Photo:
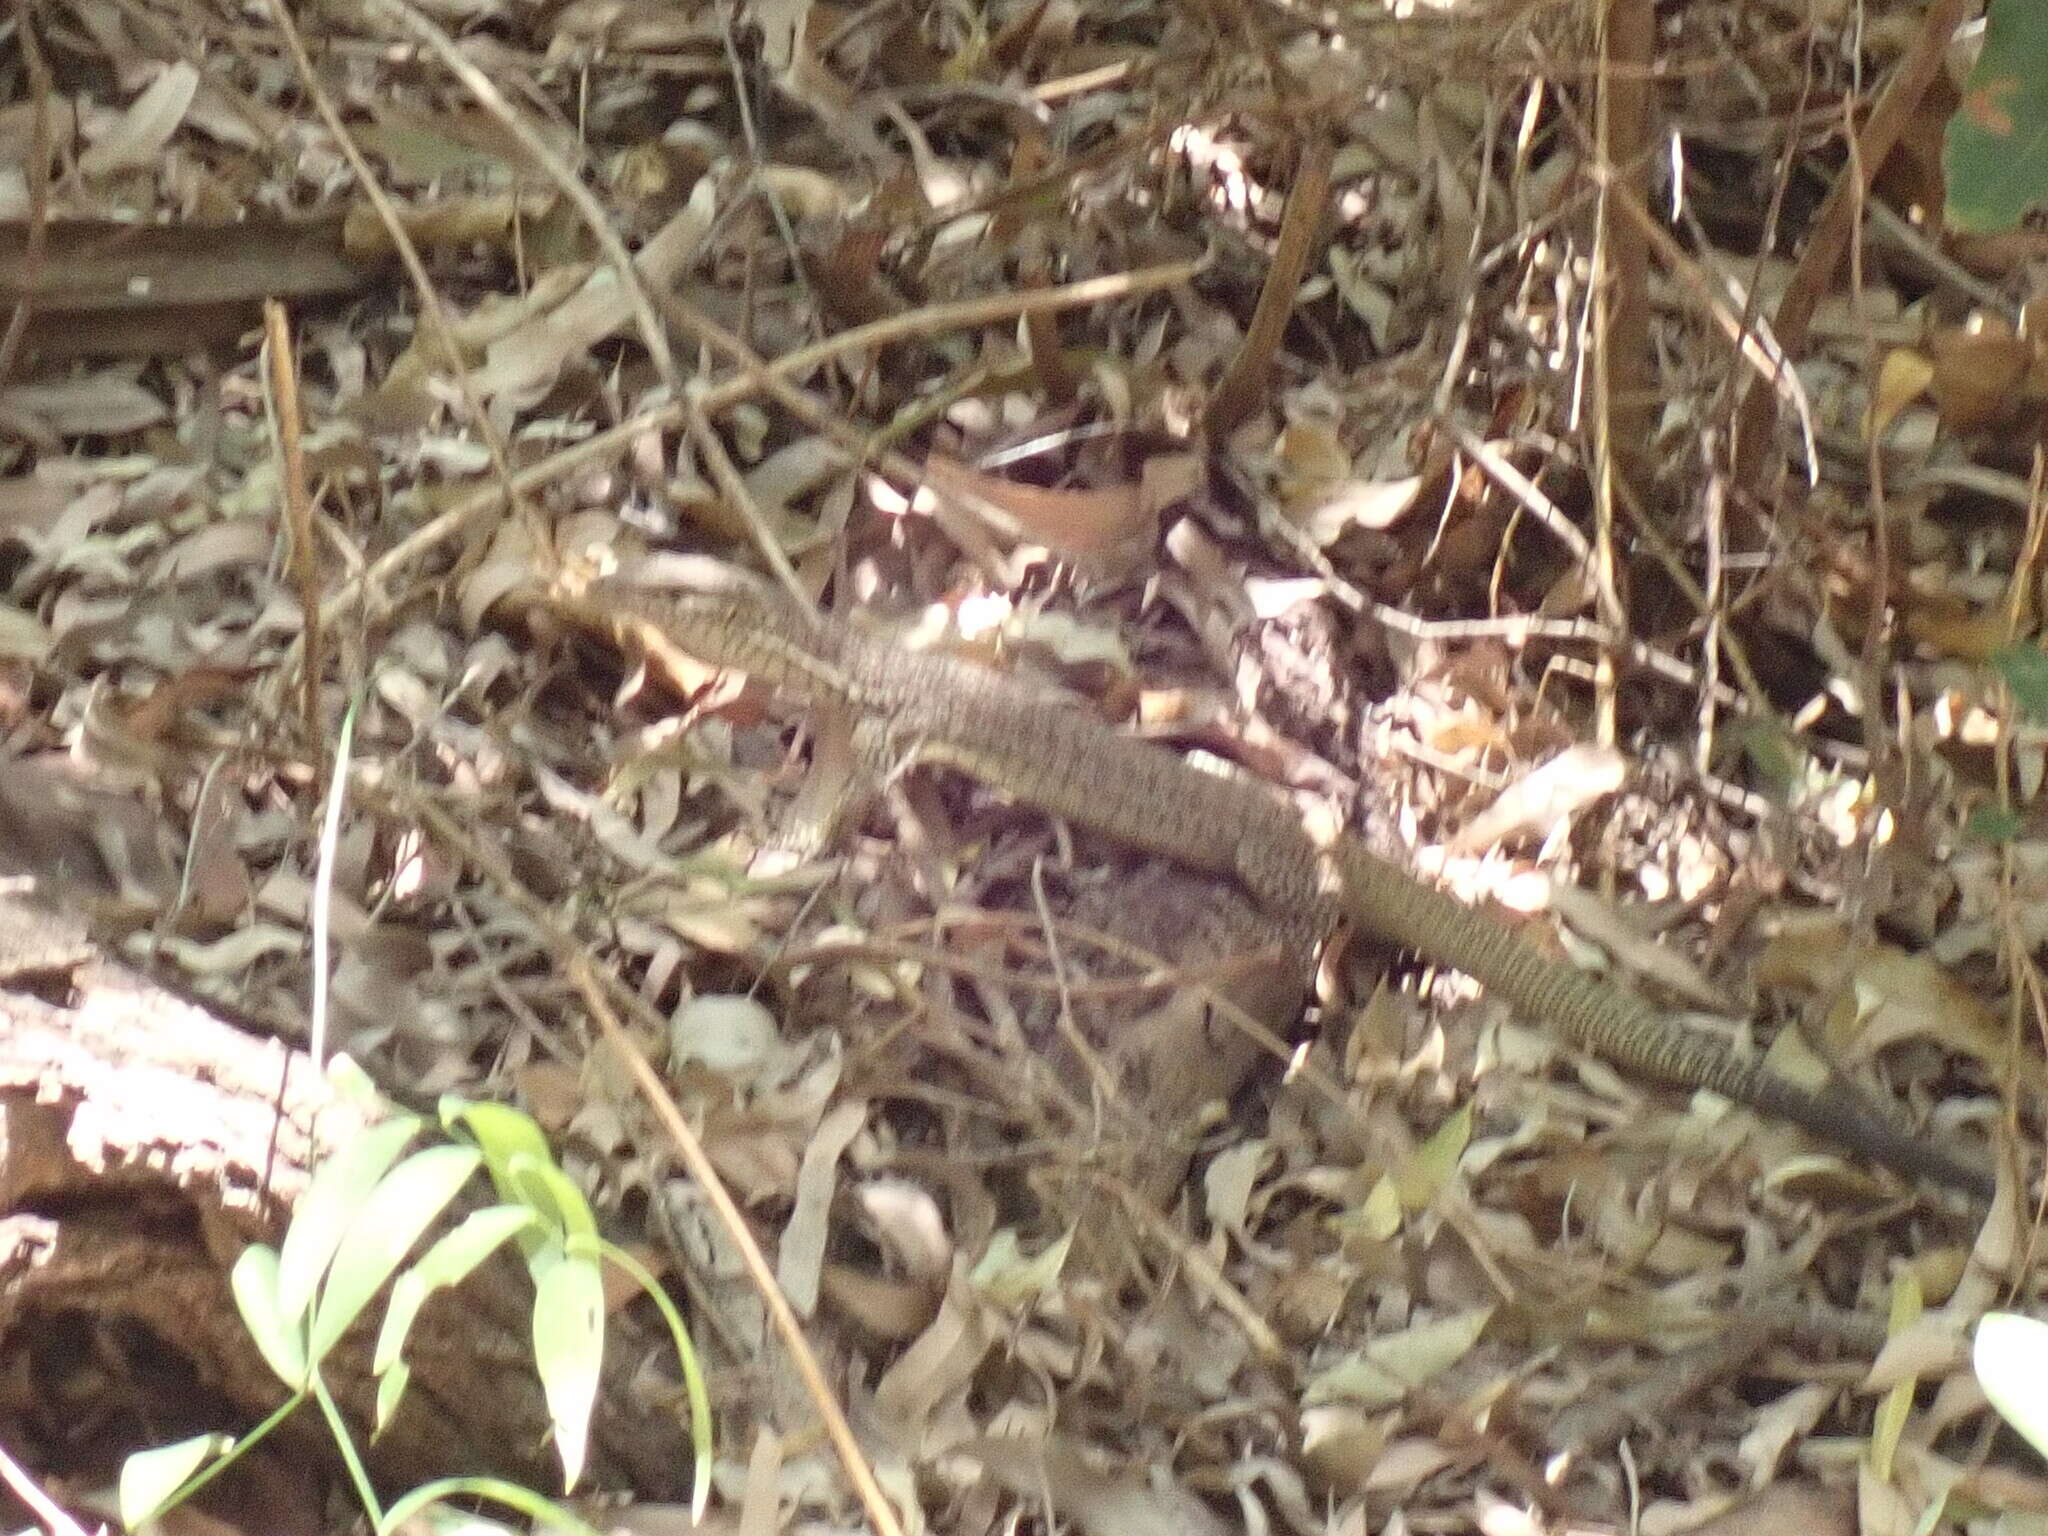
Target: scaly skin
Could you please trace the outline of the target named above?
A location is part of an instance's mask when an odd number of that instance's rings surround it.
[[[1288,804],[1262,785],[1196,768],[1167,750],[1115,730],[1067,696],[949,656],[913,649],[849,623],[814,624],[772,596],[745,590],[672,594],[601,582],[580,595],[551,590],[542,601],[576,621],[661,658],[674,653],[747,672],[798,706],[849,716],[873,768],[928,763],[962,772],[1011,798],[1184,865],[1233,877],[1309,952],[1347,919],[1373,935],[1473,977],[1526,1016],[1631,1073],[1681,1087],[1710,1089],[1902,1172],[1988,1199],[1992,1177],[1895,1125],[1843,1082],[1805,1090],[1646,1006],[1631,994],[1534,948],[1502,917],[1462,903],[1375,854],[1349,834],[1320,847]]]

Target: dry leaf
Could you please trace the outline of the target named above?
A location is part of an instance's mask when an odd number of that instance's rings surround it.
[[[1133,1470],[1120,1475],[1105,1473],[1089,1463],[1077,1445],[1057,1436],[1036,1446],[984,1437],[957,1449],[976,1458],[1021,1500],[1049,1499],[1054,1510],[1071,1521],[1087,1536],[1224,1536],[1229,1529],[1206,1504],[1159,1467],[1149,1477]]]
[[[1506,788],[1491,804],[1446,843],[1448,853],[1473,854],[1528,832],[1547,838],[1580,809],[1621,788],[1627,777],[1627,762],[1617,750],[1579,744],[1562,751]]]
[[[599,267],[576,293],[557,308],[493,342],[471,382],[486,401],[507,405],[529,405],[544,395],[565,365],[632,321],[634,306],[616,271]],[[668,291],[700,253],[716,212],[716,187],[708,176],[693,191],[688,204],[649,239],[633,259],[640,281],[654,291]]]
[[[957,1265],[934,1322],[885,1370],[873,1394],[873,1410],[880,1421],[915,1445],[939,1404],[969,1383],[983,1358],[1005,1330],[1000,1315],[981,1300]]]
[[[1658,1531],[1687,1531],[1692,1536],[1783,1536],[1790,1531],[1805,1536],[1857,1536],[1852,1497],[1846,1489],[1826,1488],[1807,1481],[1789,1480],[1773,1484],[1745,1502],[1702,1523],[1674,1525],[1667,1521],[1658,1523]]]
[[[990,504],[1012,521],[1013,530],[991,530],[1037,542],[1071,556],[1118,562],[1149,548],[1155,530],[1157,508],[1149,506],[1140,484],[1074,489],[1050,489],[982,473],[934,451],[926,460],[925,471],[931,488],[940,496],[952,498],[971,515],[978,515],[980,502]]]
[[[869,1106],[862,1100],[849,1100],[836,1105],[818,1125],[805,1147],[795,1184],[794,1197],[777,1252],[776,1278],[794,1309],[806,1319],[814,1314],[819,1294],[820,1274],[830,1233],[830,1211],[837,1184],[837,1166],[844,1151],[866,1123]]]
[[[1480,1339],[1495,1310],[1489,1306],[1461,1312],[1382,1335],[1312,1375],[1304,1387],[1304,1404],[1347,1401],[1369,1410],[1399,1405],[1413,1391],[1464,1358]]]
[[[1934,363],[1919,351],[1901,348],[1887,352],[1881,365],[1878,383],[1865,424],[1865,440],[1881,438],[1901,411],[1925,392],[1933,379],[1935,371]]]
[[[1970,431],[2008,420],[2023,402],[2018,391],[2033,362],[2035,344],[2011,334],[2001,323],[1987,323],[1977,330],[1950,330],[1938,332],[1928,340],[1933,368],[1926,388],[1935,402],[1944,425],[1954,431]]]
[[[168,411],[156,395],[135,383],[127,371],[103,370],[45,384],[21,384],[0,388],[0,420],[11,415],[32,422],[57,436],[108,436],[132,433],[168,420]]]
[[[199,85],[199,75],[191,65],[181,60],[167,66],[116,119],[95,125],[89,122],[85,133],[91,144],[78,158],[79,171],[90,177],[103,177],[119,171],[155,168],[163,156],[164,149],[184,118]]]

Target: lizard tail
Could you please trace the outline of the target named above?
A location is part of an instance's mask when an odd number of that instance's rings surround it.
[[[1360,847],[1345,845],[1333,851],[1348,915],[1370,930],[1471,976],[1511,1006],[1555,1028],[1571,1042],[1630,1071],[1683,1087],[1703,1087],[1794,1124],[1882,1165],[1989,1200],[1996,1186],[1992,1176],[1901,1127],[1847,1084],[1836,1079],[1815,1090],[1802,1087],[1647,1006],[1625,990],[1538,950],[1501,918],[1472,908]]]

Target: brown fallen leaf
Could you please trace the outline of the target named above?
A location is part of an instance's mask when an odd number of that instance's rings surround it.
[[[1772,937],[1757,965],[1757,983],[1834,1003],[1826,1028],[1830,1045],[1845,1057],[1863,1057],[1900,1040],[1923,1036],[1996,1067],[2007,1059],[2008,1045],[2005,1027],[1972,990],[1953,978],[1934,960],[1885,943],[1855,944],[1839,920],[1803,922]]]
[[[1120,564],[1151,544],[1158,507],[1149,501],[1142,482],[1083,488],[1059,489],[1042,487],[983,473],[936,452],[929,455],[924,466],[931,489],[940,496],[964,500],[971,512],[974,502],[986,502],[1014,520],[1017,534],[1073,557]]]
[[[1690,1536],[1778,1536],[1794,1530],[1804,1536],[1855,1536],[1855,1499],[1849,1489],[1830,1488],[1809,1482],[1787,1480],[1774,1483],[1753,1498],[1697,1525],[1672,1524],[1665,1529],[1689,1531]]]
[[[1150,1477],[1136,1471],[1114,1474],[1098,1470],[1085,1459],[1079,1445],[1058,1436],[1036,1445],[1017,1440],[984,1437],[955,1448],[958,1453],[972,1456],[1019,1498],[1035,1502],[1049,1497],[1052,1508],[1091,1536],[1220,1536],[1229,1528],[1209,1506],[1159,1468]]]
[[[1627,776],[1627,761],[1613,748],[1579,745],[1566,749],[1511,784],[1490,805],[1448,841],[1450,853],[1475,853],[1530,831],[1545,836],[1589,804],[1620,789]]]

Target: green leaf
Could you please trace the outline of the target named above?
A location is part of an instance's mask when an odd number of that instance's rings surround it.
[[[1787,802],[1798,783],[1807,757],[1795,737],[1778,717],[1754,714],[1731,724],[1731,736],[1740,747],[1764,790],[1779,803]]]
[[[245,1326],[267,1365],[289,1387],[298,1391],[305,1386],[308,1371],[302,1333],[296,1318],[287,1321],[278,1308],[279,1254],[265,1245],[251,1244],[240,1253],[231,1271],[231,1290]]]
[[[2048,1323],[2015,1314],[1988,1313],[1979,1322],[1973,1342],[1973,1364],[1986,1397],[1999,1414],[2042,1456],[2048,1459]]]
[[[1964,826],[1964,836],[1972,841],[1998,846],[2011,845],[2019,836],[2025,824],[2018,813],[1991,805],[1980,805],[1971,809]]]
[[[2048,653],[2033,645],[2017,645],[2002,649],[1991,656],[1991,664],[2006,683],[2023,715],[2034,723],[2048,720]]]
[[[337,1102],[356,1111],[367,1121],[381,1121],[393,1112],[390,1101],[383,1096],[367,1073],[351,1056],[344,1052],[335,1052],[329,1058],[326,1068],[327,1082]]]
[[[513,1509],[525,1517],[529,1527],[574,1536],[601,1536],[596,1530],[573,1511],[516,1484],[492,1477],[464,1477],[439,1480],[411,1490],[395,1501],[376,1523],[377,1536],[391,1536],[423,1513],[446,1501],[491,1500]],[[464,1514],[456,1518],[476,1522],[465,1529],[497,1529],[496,1523]],[[429,1526],[438,1533],[446,1530],[445,1525]]]
[[[414,1266],[401,1274],[395,1282],[373,1358],[373,1371],[381,1374],[399,1359],[404,1343],[421,1305],[438,1289],[458,1284],[506,1240],[534,1224],[535,1218],[525,1207],[501,1205],[478,1210],[435,1242]]]
[[[410,1368],[401,1358],[379,1376],[376,1397],[374,1434],[380,1435],[389,1425],[402,1401],[410,1380]]]
[[[1995,233],[2013,229],[2032,206],[2048,198],[2048,7],[2039,0],[1990,0],[1982,49],[1964,88],[1963,100],[1947,126],[1943,158],[1947,203],[1945,217],[1951,228],[1964,232]]]
[[[1411,1325],[1403,1330],[1378,1336],[1362,1348],[1329,1365],[1307,1382],[1304,1401],[1314,1404],[1345,1400],[1372,1411],[1393,1406],[1464,1358],[1480,1338],[1494,1313],[1493,1307],[1482,1307]]]
[[[366,1133],[328,1156],[321,1164],[298,1203],[282,1246],[276,1294],[278,1315],[296,1327],[303,1320],[349,1224],[376,1185],[424,1123],[416,1116],[403,1115],[371,1127]]]
[[[130,1531],[167,1510],[189,1479],[208,1461],[232,1449],[232,1438],[219,1434],[204,1434],[173,1444],[136,1453],[126,1459],[119,1474],[118,1511],[123,1525]]]
[[[1408,1211],[1419,1212],[1427,1208],[1453,1180],[1458,1166],[1470,1143],[1473,1123],[1472,1109],[1469,1101],[1444,1121],[1395,1173],[1394,1183],[1402,1205]]]
[[[439,1111],[443,1125],[451,1132],[465,1128],[481,1151],[500,1199],[516,1199],[511,1183],[513,1160],[522,1154],[545,1162],[552,1162],[552,1151],[538,1123],[523,1112],[502,1104],[470,1102],[454,1095],[445,1095],[440,1102]]]
[[[395,1271],[422,1232],[438,1218],[482,1162],[474,1148],[453,1144],[430,1147],[408,1158],[385,1177],[370,1194],[347,1231],[321,1295],[309,1339],[309,1352],[316,1362],[325,1356]]]
[[[1014,1228],[1005,1227],[993,1233],[987,1248],[969,1276],[970,1282],[985,1299],[1004,1309],[1016,1309],[1035,1302],[1056,1284],[1067,1258],[1074,1235],[1073,1228],[1029,1258],[1023,1254]]]
[[[511,1189],[509,1198],[522,1202],[559,1235],[561,1242],[587,1248],[598,1240],[597,1222],[582,1191],[549,1157],[520,1153],[511,1158],[508,1173]]]
[[[601,1256],[627,1274],[652,1302],[670,1329],[684,1377],[691,1422],[690,1427],[695,1455],[691,1517],[699,1526],[704,1522],[711,1488],[714,1445],[711,1404],[702,1369],[686,1328],[672,1298],[640,1260],[615,1244],[605,1243]]]
[[[595,1257],[557,1253],[536,1266],[533,1334],[536,1365],[544,1390],[565,1479],[565,1490],[573,1489],[581,1474],[587,1449],[589,1422],[597,1391],[602,1354],[604,1320],[601,1269]]]
[[[458,1284],[499,1247],[523,1229],[533,1225],[536,1218],[531,1210],[521,1205],[497,1205],[477,1210],[435,1243],[421,1259],[418,1269],[435,1287]]]

